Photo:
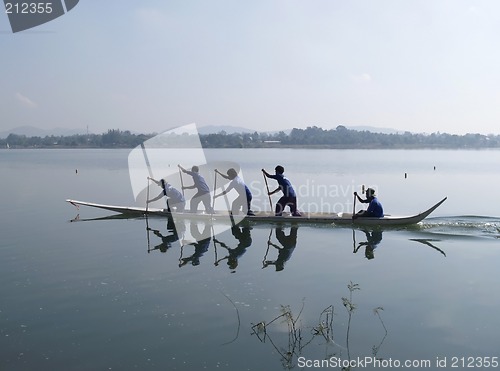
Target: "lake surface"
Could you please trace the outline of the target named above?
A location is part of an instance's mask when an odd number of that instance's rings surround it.
[[[256,224],[219,233],[202,247],[189,240],[197,231],[212,230],[213,225],[187,222],[177,241],[166,220],[159,218],[105,219],[113,213],[82,207],[78,210],[64,200],[68,198],[117,205],[134,205],[128,170],[128,150],[60,150],[0,150],[0,173],[2,180],[0,229],[0,370],[256,370],[307,369],[311,362],[331,361],[328,368],[341,369],[342,362],[377,358],[389,362],[430,362],[428,369],[452,368],[499,358],[500,256],[500,192],[500,151],[382,150],[205,150],[207,161],[237,161],[255,196],[253,209],[270,209],[260,169],[272,171],[278,163],[285,167],[285,172],[298,191],[301,210],[352,211],[352,191],[360,191],[362,185],[376,187],[387,214],[415,214],[447,196],[448,200],[420,225],[381,231],[317,225]],[[374,368],[371,364],[357,365],[351,369]]]

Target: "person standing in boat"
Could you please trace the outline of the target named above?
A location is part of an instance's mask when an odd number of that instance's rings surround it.
[[[221,176],[226,179],[231,180],[226,190],[217,195],[214,195],[214,199],[215,198],[222,196],[228,193],[230,190],[235,189],[239,196],[233,201],[231,208],[231,213],[234,215],[238,214],[242,208],[245,214],[251,216],[255,215],[251,209],[251,204],[252,196],[251,192],[248,187],[244,183],[242,179],[238,176],[236,171],[233,167],[227,170],[227,176],[216,169],[215,168],[215,172]]]
[[[190,203],[190,212],[196,213],[200,202],[203,203],[206,213],[213,213],[213,210],[211,206],[211,202],[210,189],[205,180],[199,173],[199,167],[197,166],[192,167],[191,171],[185,169],[180,165],[178,165],[179,169],[183,172],[189,175],[193,178],[194,184],[191,186],[185,186],[181,189],[196,189],[197,193],[191,198]]]
[[[165,196],[167,200],[167,211],[171,212],[173,208],[177,212],[183,212],[185,208],[185,199],[181,192],[175,188],[170,184],[163,179],[159,181],[149,177],[147,178],[149,179],[162,188],[162,192],[156,197],[146,202],[150,203],[160,199]]]
[[[292,216],[301,216],[301,213],[297,209],[297,199],[295,191],[289,180],[284,176],[284,166],[278,165],[275,169],[275,175],[271,175],[264,169],[262,169],[263,174],[268,178],[275,179],[278,183],[278,188],[273,191],[268,193],[269,196],[279,191],[283,191],[283,195],[278,201],[275,208],[275,216],[281,216],[286,206],[289,206]]]
[[[381,204],[375,195],[375,190],[371,188],[367,188],[365,194],[367,199],[362,199],[357,192],[354,192],[354,196],[357,197],[358,201],[362,203],[369,203],[367,210],[362,210],[353,216],[353,218],[364,217],[383,217],[384,215],[383,208]]]

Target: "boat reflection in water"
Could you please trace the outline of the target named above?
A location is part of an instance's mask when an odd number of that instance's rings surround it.
[[[356,243],[356,232],[353,228],[353,253],[357,253],[363,245],[365,249],[364,252],[364,256],[369,260],[375,259],[375,251],[379,246],[382,241],[383,231],[380,229],[367,229],[365,228],[361,230],[365,235],[365,241],[360,242]],[[409,239],[410,241],[414,241],[430,247],[439,252],[446,257],[446,253],[431,242],[440,241],[435,239]]]
[[[139,218],[131,218],[120,214],[112,216],[89,219],[81,219],[78,214],[71,222],[129,219],[140,219],[145,220],[147,235],[147,252],[157,250],[164,253],[176,246],[180,248],[179,268],[187,265],[198,266],[202,258],[208,251],[213,243],[215,257],[214,266],[219,266],[224,260],[231,273],[235,273],[241,258],[252,244],[261,246],[266,237],[266,229],[269,230],[267,241],[267,247],[262,263],[262,269],[273,265],[276,272],[283,271],[287,262],[290,260],[297,245],[298,223],[276,223],[265,225],[245,221],[227,228],[227,225],[215,220],[206,219],[202,220],[192,220],[186,219],[178,221],[174,224],[171,218],[162,219],[145,217]],[[383,240],[383,233],[398,233],[398,230],[390,231],[374,227],[365,227],[360,229],[352,228],[352,248],[354,254],[364,250],[364,257],[368,260],[374,260],[376,252]],[[432,248],[446,257],[446,253],[433,244],[441,240],[433,238],[408,238],[407,241],[413,241]],[[307,233],[316,227],[305,227]],[[335,230],[331,230],[331,235],[338,235]],[[405,230],[410,233],[419,232],[414,230]],[[360,237],[362,231],[363,235],[362,241],[357,241]],[[157,226],[160,219],[163,226]],[[160,242],[156,241],[155,237],[159,238]],[[154,228],[149,226],[154,224]]]

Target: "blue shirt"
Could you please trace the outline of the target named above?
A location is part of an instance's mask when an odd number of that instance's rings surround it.
[[[172,200],[173,203],[178,203],[185,202],[184,195],[183,197],[182,193],[170,185],[169,184],[164,187],[164,195]]]
[[[207,184],[205,180],[199,173],[191,171],[186,171],[187,174],[193,177],[194,184],[198,191],[198,192],[203,193],[210,193],[210,189]]]
[[[280,174],[276,174],[274,175],[270,175],[269,178],[276,179],[278,183],[281,190],[286,197],[296,197],[296,194],[290,182],[284,175]]]
[[[366,211],[366,212],[369,216],[376,217],[383,217],[384,215],[383,208],[381,204],[375,196],[369,203],[369,205]]]
[[[252,195],[248,187],[243,183],[242,179],[238,176],[236,176],[229,184],[228,189],[227,187],[226,192],[231,191],[229,190],[234,189],[238,192],[239,196],[247,195],[246,196],[246,198],[251,200],[252,199]]]

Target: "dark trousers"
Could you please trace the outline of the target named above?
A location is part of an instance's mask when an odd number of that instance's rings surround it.
[[[251,204],[252,196],[248,197],[246,196],[248,195],[240,195],[234,200],[232,204],[231,209],[232,214],[236,215],[239,214],[240,210],[242,210],[244,214],[247,214],[250,210],[251,212]]]
[[[277,216],[281,216],[286,206],[289,206],[291,211],[292,215],[296,216],[300,216],[300,214],[297,210],[297,201],[296,197],[292,197],[282,196],[278,201],[276,205],[275,211],[275,215]]]

